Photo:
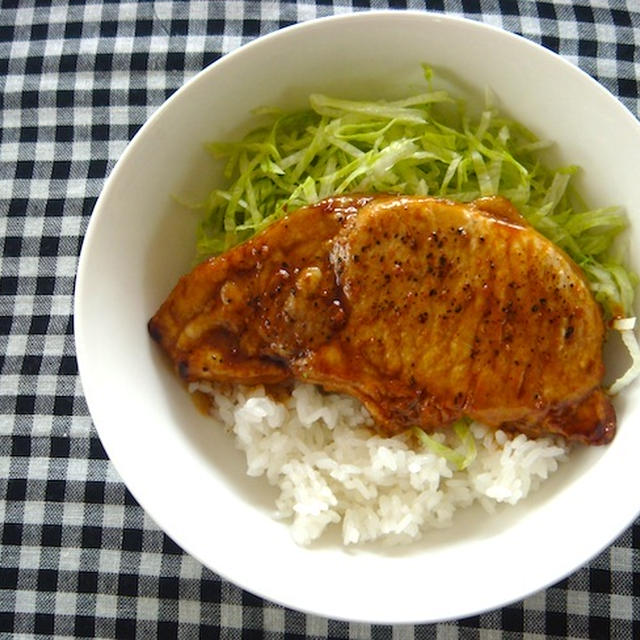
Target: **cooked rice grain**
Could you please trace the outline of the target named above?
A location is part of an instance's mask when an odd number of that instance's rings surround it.
[[[567,456],[568,448],[561,438],[528,439],[524,434],[511,439],[501,432],[493,432],[474,422],[471,427],[477,450],[477,458],[463,471],[459,471],[443,458],[426,449],[416,450],[405,436],[386,438],[373,434],[371,417],[359,402],[347,396],[323,393],[317,386],[298,383],[289,398],[282,402],[274,400],[261,388],[236,387],[232,390],[201,384],[193,384],[190,389],[213,395],[212,415],[235,435],[236,444],[246,455],[248,475],[263,476],[280,491],[276,504],[276,517],[291,522],[293,539],[300,545],[307,545],[321,536],[329,525],[341,524],[343,544],[356,544],[380,539],[388,543],[403,543],[418,539],[429,528],[450,526],[457,509],[465,508],[477,501],[491,512],[497,503],[515,504],[537,488]]]

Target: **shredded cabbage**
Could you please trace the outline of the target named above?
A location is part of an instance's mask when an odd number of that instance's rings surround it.
[[[412,432],[422,446],[429,449],[435,454],[442,457],[455,466],[457,470],[464,470],[476,459],[477,451],[474,437],[469,426],[469,422],[465,419],[457,420],[453,425],[453,429],[460,442],[458,448],[453,448],[428,435],[425,431],[418,427],[413,427]]]
[[[630,355],[632,361],[630,367],[615,381],[611,384],[608,390],[610,394],[614,395],[618,393],[623,389],[631,384],[640,374],[640,347],[633,329],[618,329],[623,343],[627,349]]]
[[[462,201],[497,194],[507,196],[535,228],[567,252],[588,276],[595,298],[602,304],[609,317],[630,316],[637,279],[612,252],[613,241],[628,224],[624,213],[616,207],[587,210],[571,187],[571,178],[580,170],[574,165],[552,168],[542,162],[540,153],[551,144],[537,139],[526,127],[500,114],[489,96],[480,115],[474,118],[464,104],[445,91],[432,89],[432,70],[425,68],[426,91],[401,100],[355,101],[314,94],[309,97],[310,109],[293,113],[262,109],[260,115],[268,120],[237,142],[209,143],[208,148],[215,156],[226,158],[226,187],[213,190],[204,206],[206,213],[200,226],[197,245],[199,258],[220,253],[264,228],[288,212],[328,196],[349,192],[383,192],[443,196]]]
[[[509,198],[531,225],[567,252],[585,273],[595,297],[603,307],[607,321],[633,316],[633,298],[638,278],[624,264],[614,249],[614,242],[627,225],[626,215],[616,206],[589,210],[571,186],[571,179],[580,169],[575,165],[549,167],[540,154],[552,144],[538,138],[523,125],[499,113],[490,94],[485,95],[484,108],[478,116],[446,91],[433,89],[433,71],[424,65],[425,90],[401,100],[356,101],[315,94],[310,96],[307,110],[288,112],[265,108],[256,115],[267,120],[237,142],[215,142],[207,145],[212,155],[226,159],[224,175],[228,185],[213,190],[205,203],[197,240],[198,259],[218,254],[258,232],[287,213],[328,196],[351,192],[394,192],[407,194],[440,196],[466,202],[478,197],[499,194]],[[628,331],[624,341],[627,347],[636,335]]]

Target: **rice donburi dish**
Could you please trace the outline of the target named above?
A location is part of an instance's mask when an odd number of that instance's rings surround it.
[[[548,169],[539,159],[545,146],[522,126],[501,116],[491,103],[475,118],[447,93],[434,90],[427,71],[428,90],[400,101],[365,103],[312,95],[309,111],[276,113],[238,142],[212,145],[212,152],[227,156],[228,189],[215,189],[206,204],[200,232],[198,265],[181,278],[149,322],[149,331],[199,402],[228,430],[246,456],[248,473],[279,487],[274,515],[291,523],[295,541],[309,545],[331,525],[340,526],[345,545],[379,539],[391,543],[413,541],[429,528],[450,525],[457,509],[479,502],[488,510],[524,499],[568,458],[572,447],[606,445],[615,437],[616,415],[612,397],[637,375],[639,355],[630,312],[636,278],[613,253],[614,240],[627,224],[617,209],[581,209],[568,181],[577,168]],[[631,354],[631,365],[620,379],[606,384],[602,347],[608,330],[618,333]]]

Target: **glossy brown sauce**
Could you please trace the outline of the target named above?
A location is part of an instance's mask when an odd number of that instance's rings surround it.
[[[428,431],[440,429],[465,415],[493,427],[529,434],[556,433],[590,444],[608,443],[615,432],[615,411],[601,388],[604,327],[602,315],[579,269],[565,254],[533,230],[507,200],[487,197],[467,206],[439,199],[398,196],[354,196],[330,199],[294,213],[241,246],[202,264],[182,279],[149,324],[150,333],[165,348],[183,379],[266,385],[276,395],[286,393],[295,379],[321,384],[324,389],[352,394],[366,404],[380,431],[389,435],[417,425]]]

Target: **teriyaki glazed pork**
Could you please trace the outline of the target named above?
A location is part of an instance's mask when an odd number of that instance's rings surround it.
[[[602,386],[604,370],[602,352],[605,330],[602,314],[581,271],[563,251],[531,227],[508,201],[500,197],[482,198],[468,204],[430,197],[359,194],[330,198],[292,213],[242,244],[205,261],[181,279],[148,324],[150,333],[168,355],[185,381],[276,385],[297,380],[321,385],[325,390],[346,393],[360,400],[372,415],[378,432],[390,436],[418,426],[427,433],[445,429],[462,417],[511,433],[521,432],[530,437],[554,433],[585,444],[607,444],[615,434],[617,416]]]

